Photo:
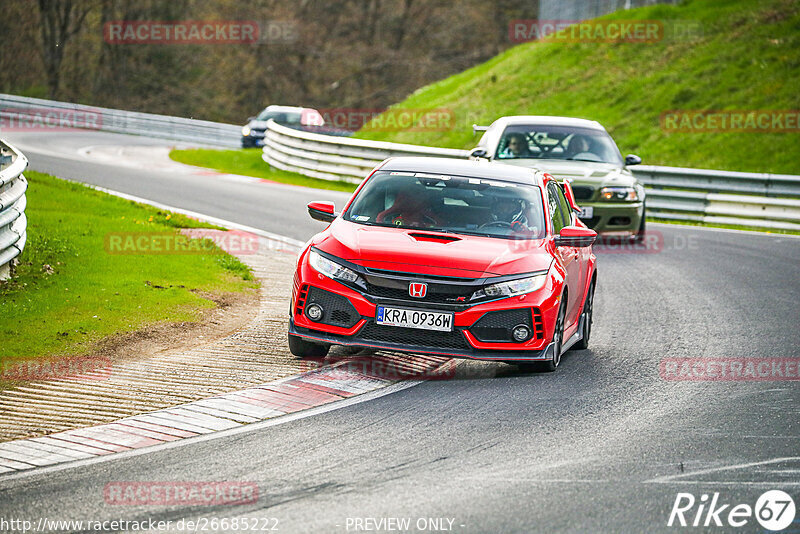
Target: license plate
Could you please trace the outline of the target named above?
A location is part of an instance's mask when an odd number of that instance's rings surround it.
[[[579,218],[584,219],[589,219],[593,217],[593,208],[594,207],[591,206],[587,207],[582,207],[580,213]]]
[[[450,313],[418,310],[414,310],[397,308],[378,306],[376,313],[376,323],[380,325],[430,330],[451,332],[453,329],[453,324],[454,314]]]

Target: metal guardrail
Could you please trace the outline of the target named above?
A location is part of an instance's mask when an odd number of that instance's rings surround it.
[[[295,172],[308,176],[323,179],[359,183],[371,170],[388,157],[395,156],[433,156],[466,159],[470,152],[463,150],[374,141],[332,136],[295,130],[269,121],[262,158],[268,164],[278,169]]]
[[[142,135],[180,141],[223,147],[237,148],[241,146],[241,126],[200,120],[145,113],[118,110],[4,94],[0,94],[0,115],[7,129],[34,129],[38,130],[78,128],[128,134]]]
[[[0,279],[6,279],[10,276],[12,263],[23,251],[27,237],[27,220],[24,212],[27,200],[25,194],[29,183],[22,174],[27,167],[28,161],[24,155],[12,146],[0,140]]]
[[[635,175],[646,187],[646,202],[648,215],[654,218],[782,229],[800,230],[800,176],[697,169],[659,166],[640,165],[632,168]],[[269,121],[262,159],[273,167],[317,178],[358,183],[379,163],[390,156],[405,155],[447,157],[464,159],[469,157],[469,151],[336,137],[294,130]]]

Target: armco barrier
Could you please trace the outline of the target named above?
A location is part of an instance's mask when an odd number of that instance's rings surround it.
[[[374,141],[332,136],[296,130],[269,121],[265,139],[263,154],[264,161],[275,168],[295,172],[312,177],[358,183],[380,162],[391,156],[433,156],[466,159],[470,153],[465,150],[442,148]]]
[[[28,159],[12,146],[0,140],[0,279],[5,279],[10,276],[11,264],[23,251],[27,236],[27,220],[24,212],[26,205],[26,198],[25,193],[29,184],[22,174],[28,165]]]
[[[654,218],[782,229],[800,230],[800,176],[640,165],[632,168],[636,176],[646,187],[646,203],[648,215]],[[463,159],[469,157],[469,151],[337,137],[294,130],[269,121],[262,158],[268,164],[278,169],[290,171],[317,178],[358,183],[379,163],[388,157],[402,155],[449,157]]]
[[[207,121],[145,113],[118,110],[4,94],[0,94],[0,115],[5,127],[0,130],[31,129],[42,130],[72,128],[82,128],[119,133],[141,135],[178,141],[223,147],[237,148],[241,146],[241,126]]]

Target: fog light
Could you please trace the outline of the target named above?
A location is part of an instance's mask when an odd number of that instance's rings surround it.
[[[531,333],[529,328],[525,325],[518,325],[513,328],[512,333],[513,338],[517,342],[523,342],[529,339]]]
[[[321,320],[324,312],[323,308],[317,304],[311,304],[305,307],[305,312],[306,316],[311,320],[315,322]]]

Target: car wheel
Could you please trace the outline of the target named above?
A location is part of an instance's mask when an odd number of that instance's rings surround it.
[[[583,350],[588,348],[591,331],[593,308],[593,304],[595,288],[595,283],[594,280],[591,284],[587,294],[582,313],[584,317],[583,331],[581,340],[576,343],[572,346],[576,350]]]
[[[640,243],[644,242],[646,231],[646,208],[643,207],[642,217],[640,223],[639,228],[634,238],[634,243]]]
[[[523,372],[551,372],[555,371],[559,364],[561,359],[561,351],[563,344],[563,337],[565,316],[566,298],[562,299],[562,306],[560,306],[552,342],[554,345],[554,359],[541,362],[518,363],[518,368]]]
[[[294,356],[302,358],[321,358],[326,356],[329,350],[330,346],[311,342],[294,335],[290,334],[288,336],[288,343],[290,351]]]

